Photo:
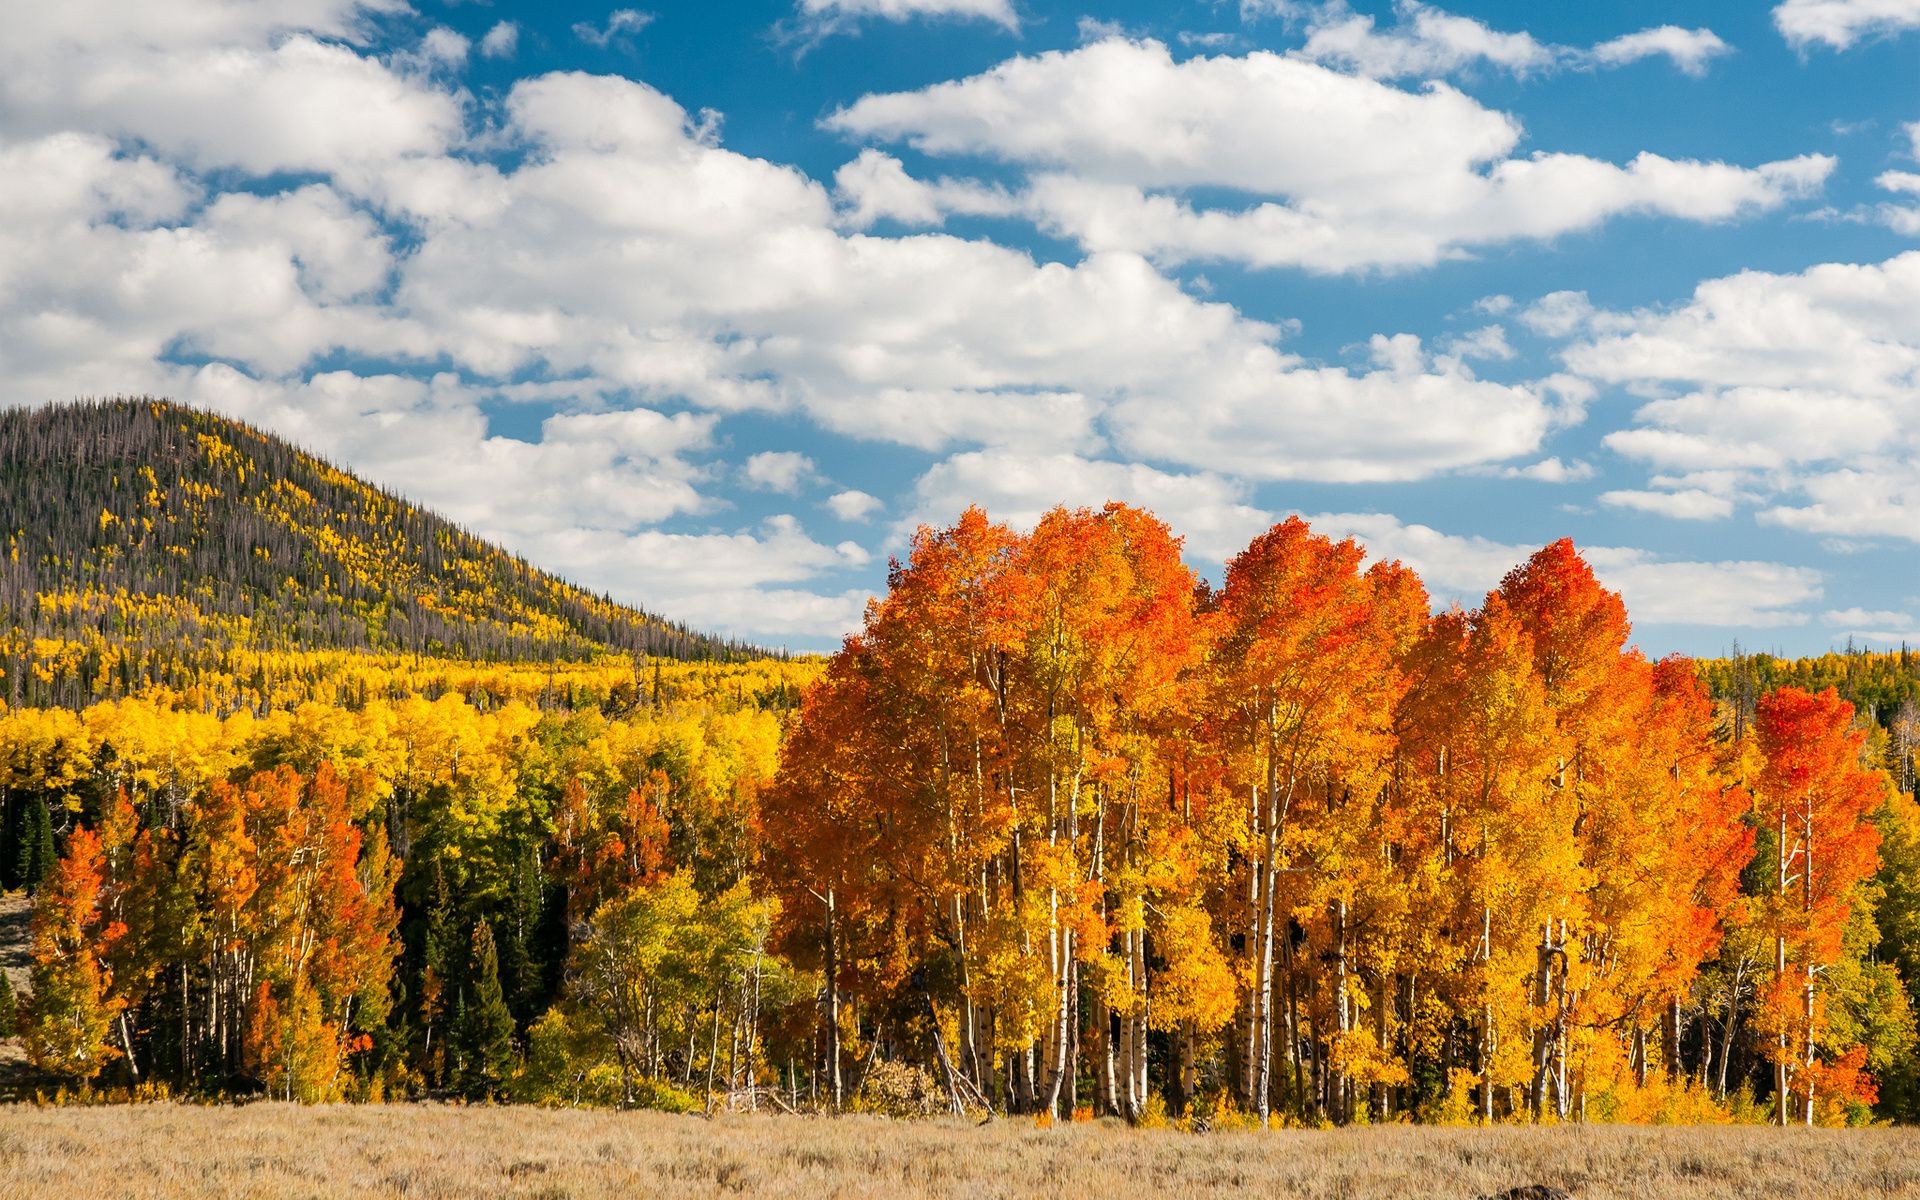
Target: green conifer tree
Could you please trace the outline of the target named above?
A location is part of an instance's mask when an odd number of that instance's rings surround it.
[[[41,883],[52,869],[58,857],[54,844],[50,815],[44,798],[35,798],[27,801],[24,827],[19,841],[16,871],[18,885],[36,893]]]
[[[0,892],[12,891],[22,886],[18,877],[19,859],[20,824],[25,805],[22,799],[9,793],[0,802]]]
[[[490,1099],[501,1094],[512,1070],[514,1021],[500,983],[496,945],[490,924],[484,920],[476,922],[471,943],[467,976],[453,1032],[453,1086],[469,1099]]]

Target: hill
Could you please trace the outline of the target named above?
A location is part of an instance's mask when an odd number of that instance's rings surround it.
[[[3,697],[10,705],[75,705],[152,686],[180,688],[224,676],[255,683],[268,669],[261,655],[351,654],[481,663],[566,663],[623,655],[724,661],[760,654],[578,588],[434,515],[258,428],[168,402],[141,398],[0,411],[0,605],[4,605]]]

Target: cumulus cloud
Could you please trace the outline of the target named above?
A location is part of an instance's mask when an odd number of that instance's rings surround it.
[[[1852,629],[1864,627],[1881,627],[1920,628],[1920,623],[1911,615],[1903,611],[1873,610],[1853,607],[1847,609],[1827,611],[1821,615],[1821,622],[1832,629]]]
[[[1685,74],[1698,77],[1705,74],[1712,59],[1731,53],[1732,48],[1710,30],[1703,28],[1689,29],[1669,24],[1624,35],[1595,45],[1590,52],[1593,60],[1602,65],[1616,66],[1656,57],[1665,57]]]
[[[815,465],[806,455],[791,451],[769,451],[754,454],[748,458],[742,468],[742,475],[748,485],[760,490],[792,494],[817,476]]]
[[[1448,339],[1446,348],[1448,352],[1464,359],[1475,358],[1496,361],[1509,361],[1517,355],[1507,339],[1505,327],[1496,324],[1484,326]]]
[[[1583,460],[1564,461],[1556,455],[1525,466],[1509,466],[1482,468],[1477,472],[1500,478],[1520,479],[1553,484],[1582,482],[1594,478],[1597,473],[1591,462]]]
[[[1682,520],[1714,520],[1731,516],[1734,502],[1727,497],[1696,488],[1684,488],[1676,491],[1613,490],[1602,493],[1599,498],[1603,504],[1647,512]]]
[[[1622,384],[1651,397],[1635,412],[1632,426],[1606,436],[1608,448],[1663,472],[1672,489],[1681,494],[1707,472],[1719,473],[1707,490],[1723,498],[1738,489],[1759,499],[1763,521],[1816,533],[1920,539],[1920,476],[1913,465],[1920,455],[1920,318],[1920,253],[1907,253],[1876,264],[1823,264],[1793,275],[1751,271],[1705,282],[1680,306],[1605,315],[1561,327],[1588,331],[1563,352],[1570,369],[1594,380]],[[1703,508],[1708,501],[1692,497],[1662,503]]]
[[[1666,558],[1633,548],[1582,545],[1580,550],[1604,585],[1620,592],[1635,622],[1645,625],[1693,625],[1717,627],[1778,627],[1804,625],[1810,620],[1803,607],[1823,595],[1822,576],[1813,569],[1758,561],[1691,561]],[[1473,606],[1510,570],[1538,549],[1479,537],[1448,534],[1386,514],[1333,513],[1306,518],[1319,533],[1356,538],[1377,558],[1400,560],[1420,574],[1438,606],[1452,601]]]
[[[1383,27],[1372,14],[1356,13],[1342,0],[1320,4],[1282,3],[1242,7],[1245,17],[1279,15],[1305,27],[1306,36],[1296,55],[1369,77],[1438,79],[1486,68],[1523,78],[1558,70],[1621,66],[1648,58],[1665,57],[1687,75],[1704,75],[1709,60],[1732,51],[1712,30],[1665,25],[1624,34],[1585,49],[1541,42],[1525,31],[1507,32],[1414,0],[1398,0],[1393,24]]]
[[[1138,463],[1088,459],[1070,455],[1029,456],[1004,450],[957,454],[926,471],[916,485],[916,509],[901,523],[903,532],[920,523],[944,525],[970,504],[980,504],[991,516],[1020,528],[1031,528],[1045,512],[1057,505],[1098,507],[1112,500],[1148,508],[1184,537],[1189,556],[1204,567],[1222,563],[1274,522],[1276,516],[1249,503],[1247,486],[1211,472],[1173,473]]]
[[[1377,28],[1373,15],[1355,13],[1338,1],[1311,12],[1307,38],[1299,53],[1306,57],[1379,78],[1411,77],[1440,78],[1481,63],[1521,76],[1553,67],[1562,54],[1524,32],[1499,32],[1479,21],[1403,0],[1396,25],[1384,31]]]
[[[1441,83],[1416,92],[1268,52],[1177,60],[1159,42],[1112,39],[1081,48],[1013,58],[980,75],[908,92],[869,95],[827,117],[826,127],[855,138],[908,144],[928,156],[977,156],[1021,166],[1029,172],[1024,206],[1042,229],[1093,250],[1123,250],[1167,263],[1220,261],[1330,273],[1422,267],[1510,241],[1548,239],[1634,213],[1713,222],[1771,210],[1818,191],[1835,165],[1829,156],[1808,155],[1751,167],[1640,154],[1623,165],[1565,152],[1515,156],[1523,132],[1518,122]],[[1247,203],[1194,202],[1196,189],[1241,194]],[[939,210],[938,190],[912,192],[919,213]],[[909,194],[890,170],[892,194]]]
[[[840,520],[852,522],[863,522],[870,519],[884,508],[884,502],[869,493],[855,489],[848,489],[833,494],[826,502],[826,507]]]
[[[1820,43],[1836,50],[1845,50],[1864,39],[1895,34],[1920,27],[1920,0],[1784,0],[1773,9],[1774,24],[1789,44],[1802,50]]]
[[[519,26],[513,21],[500,21],[491,27],[479,42],[479,51],[482,57],[494,59],[511,58],[518,48]]]
[[[875,148],[866,148],[853,160],[839,168],[835,176],[835,195],[845,226],[864,231],[882,219],[917,227],[943,226],[948,216],[1010,216],[1023,212],[1024,203],[1001,187],[944,179],[929,183],[910,177],[899,159]]]

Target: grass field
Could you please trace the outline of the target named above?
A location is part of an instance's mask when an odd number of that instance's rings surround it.
[[[989,1124],[895,1123],[873,1118],[730,1117],[713,1120],[657,1114],[418,1106],[299,1108],[273,1104],[209,1107],[154,1105],[92,1108],[0,1107],[0,1195],[13,1200],[204,1197],[580,1198],[647,1197],[1048,1197],[1052,1200],[1131,1200],[1162,1196],[1361,1197],[1471,1197],[1539,1183],[1563,1189],[1576,1198],[1920,1197],[1920,1133],[1898,1130],[1655,1129],[1619,1127],[1468,1130],[1393,1126],[1321,1132],[1186,1134],[1090,1123],[1043,1130],[1013,1120]]]

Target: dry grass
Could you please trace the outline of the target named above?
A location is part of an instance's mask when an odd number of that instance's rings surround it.
[[[15,1200],[119,1198],[487,1197],[491,1200],[635,1197],[1066,1197],[1072,1200],[1128,1200],[1158,1196],[1365,1197],[1468,1197],[1537,1182],[1564,1188],[1577,1198],[1920,1197],[1920,1134],[1902,1130],[1847,1131],[1601,1128],[1458,1130],[1399,1126],[1319,1132],[1190,1134],[1130,1130],[1107,1122],[1037,1129],[1027,1123],[894,1123],[875,1118],[675,1117],[658,1114],[425,1106],[299,1108],[267,1104],[217,1108],[158,1104],[99,1108],[0,1108],[0,1195]]]

